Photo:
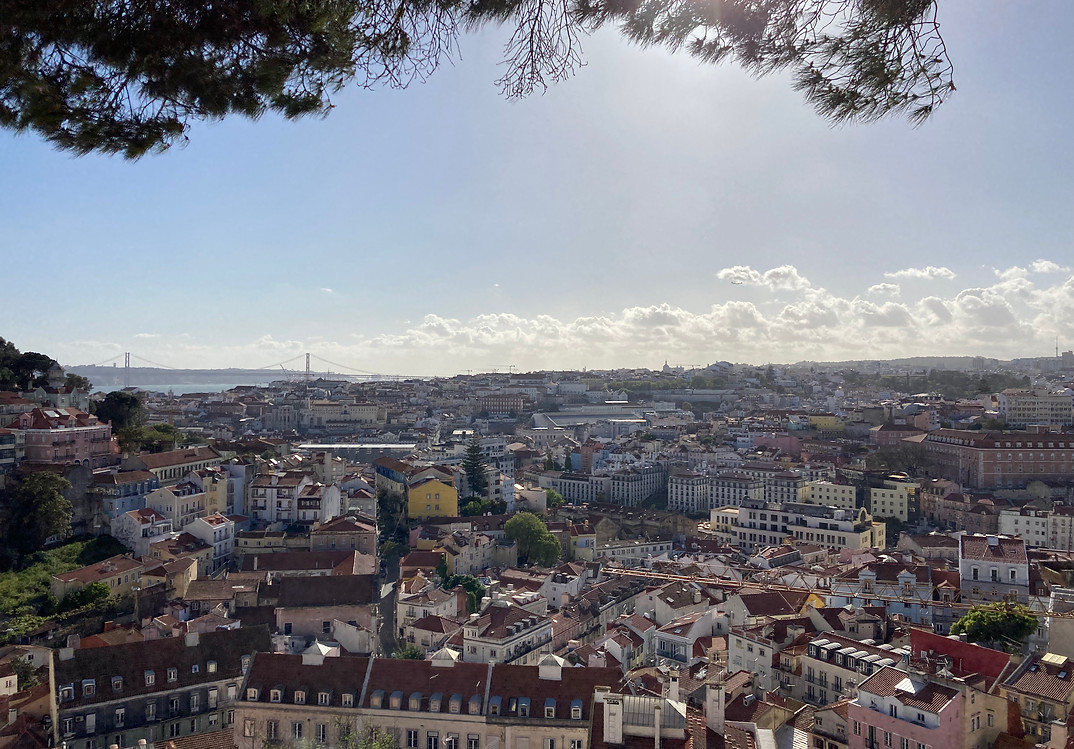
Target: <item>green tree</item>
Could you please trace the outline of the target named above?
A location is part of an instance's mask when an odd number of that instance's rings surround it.
[[[108,598],[111,594],[111,589],[105,584],[100,582],[96,582],[88,585],[80,590],[69,593],[61,600],[58,608],[61,611],[68,611],[80,608]]]
[[[87,377],[72,373],[67,373],[65,379],[65,386],[76,389],[83,393],[89,393],[93,387],[92,383]]]
[[[586,33],[605,26],[617,27],[630,42],[686,50],[703,62],[734,61],[757,76],[786,69],[793,84],[821,114],[835,121],[875,119],[899,112],[921,122],[953,92],[952,68],[939,32],[936,0],[831,3],[826,0],[772,0],[762,3],[725,3],[703,6],[671,0],[625,3],[614,0],[319,0],[234,0],[225,3],[173,0],[151,3],[71,3],[66,0],[0,0],[0,125],[18,131],[33,131],[57,147],[82,154],[96,151],[136,158],[184,141],[191,122],[240,115],[256,119],[270,110],[289,118],[328,113],[333,95],[346,85],[402,87],[429,74],[456,48],[460,29],[507,22],[515,26],[505,49],[505,73],[498,82],[505,96],[520,97],[570,76],[582,63],[580,43]]]
[[[127,429],[139,427],[143,424],[145,416],[144,406],[140,398],[129,392],[119,390],[108,393],[102,401],[98,404],[96,413],[99,419],[110,424],[115,434]]]
[[[38,472],[29,475],[9,491],[5,524],[9,547],[22,557],[42,549],[46,540],[53,536],[65,537],[70,534],[73,508],[62,492],[72,485],[61,476],[52,473]]]
[[[476,578],[471,575],[452,575],[444,581],[442,587],[448,591],[461,586],[467,593],[467,603],[468,613],[477,613],[479,609],[481,599],[485,596],[486,590],[485,586]]]
[[[475,432],[468,444],[462,464],[467,476],[467,481],[471,494],[478,497],[484,497],[488,486],[487,471],[488,467],[484,457],[480,436]]]
[[[1038,619],[1027,606],[1011,601],[1000,601],[974,606],[951,627],[950,632],[955,635],[966,634],[970,642],[990,644],[1012,652],[1018,650],[1026,639],[1037,629]]]
[[[414,644],[408,644],[402,649],[393,653],[393,658],[402,659],[421,660],[425,660],[425,652],[420,648]]]
[[[14,657],[10,663],[12,668],[17,678],[17,682],[19,691],[23,691],[39,684],[40,680],[37,675],[35,666],[22,657]]]
[[[563,496],[557,491],[553,489],[546,489],[546,504],[549,509],[555,510],[562,506],[565,502]]]
[[[519,512],[505,523],[504,530],[506,535],[517,543],[520,557],[526,561],[544,566],[551,566],[560,558],[561,547],[557,538],[551,534],[544,523],[537,515],[527,512]]]
[[[371,728],[359,736],[347,722],[341,719],[337,723],[341,749],[399,749],[398,744],[394,737],[387,731]]]

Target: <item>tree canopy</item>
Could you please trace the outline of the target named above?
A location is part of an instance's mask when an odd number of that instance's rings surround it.
[[[256,118],[272,110],[290,118],[325,114],[333,107],[332,96],[347,85],[403,87],[424,78],[457,53],[460,30],[495,23],[514,28],[505,50],[505,73],[498,83],[506,97],[521,97],[572,75],[583,64],[581,38],[598,28],[615,25],[630,42],[686,51],[705,63],[733,62],[758,75],[789,69],[795,86],[820,114],[835,121],[872,120],[897,112],[921,122],[954,91],[952,67],[939,31],[936,0],[701,0],[305,0],[234,0],[226,3],[168,0],[152,3],[0,0],[0,126],[35,132],[59,148],[82,154],[97,151],[135,158],[186,141],[191,122],[240,115]]]
[[[475,432],[468,445],[462,464],[465,471],[471,495],[478,497],[484,497],[488,487],[487,466],[484,456],[480,436]]]
[[[28,390],[47,384],[47,370],[56,362],[49,356],[35,352],[22,352],[11,342],[0,337],[0,390],[18,389]],[[0,93],[0,113],[2,113],[3,105],[2,93]],[[0,62],[0,71],[2,71],[2,62]],[[2,92],[2,83],[0,83],[0,92]],[[2,123],[2,115],[0,115],[0,123]],[[4,31],[0,30],[0,36]]]
[[[96,413],[99,419],[110,424],[114,432],[141,426],[145,417],[144,407],[140,399],[132,393],[120,390],[116,390],[107,394],[97,407]]]
[[[65,537],[71,533],[72,505],[62,492],[72,485],[61,476],[51,473],[40,472],[31,474],[20,481],[18,485],[8,490],[4,523],[8,547],[21,557],[42,549],[47,539],[54,536]]]
[[[1017,650],[1026,639],[1037,629],[1038,619],[1026,605],[1008,601],[1000,601],[973,607],[952,625],[950,632],[955,635],[965,634],[971,642],[994,644],[1008,650]]]
[[[560,543],[538,516],[528,512],[518,512],[504,524],[505,534],[517,543],[520,557],[531,563],[543,566],[550,566],[559,560],[561,552]]]

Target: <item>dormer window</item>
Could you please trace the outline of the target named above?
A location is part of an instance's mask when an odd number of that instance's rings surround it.
[[[244,676],[247,671],[251,661],[251,656],[247,655],[243,655],[241,658],[241,671]]]
[[[571,709],[571,720],[581,720],[582,716],[582,705],[581,700],[572,700]]]
[[[518,701],[517,711],[519,717],[528,718],[529,714],[530,703],[529,698],[520,698]]]
[[[177,681],[177,668],[172,667],[167,669],[167,679],[168,683],[172,683]]]
[[[112,688],[114,692],[121,692],[123,688],[123,681],[122,677],[118,676],[112,676],[111,682]]]
[[[194,674],[198,674],[200,671],[200,665],[198,664],[193,664],[191,667],[191,673]]]
[[[70,700],[74,699],[75,693],[73,684],[69,684],[61,687],[60,692],[60,701]]]
[[[473,715],[477,715],[481,713],[482,700],[482,696],[474,694],[470,699],[468,705],[468,714]]]
[[[259,691],[257,688],[247,688],[247,701],[255,701],[258,699]]]
[[[342,696],[342,707],[353,707],[354,703],[354,695],[351,693],[344,693]]]
[[[375,690],[370,697],[370,707],[374,709],[379,709],[383,707],[384,694],[383,690]]]
[[[555,699],[549,698],[545,700],[544,709],[544,717],[554,719],[556,716],[556,704]]]
[[[419,691],[411,694],[408,703],[408,709],[412,711],[419,711],[421,708],[422,695]]]
[[[500,714],[501,704],[502,700],[499,696],[495,696],[490,699],[489,706],[489,715],[494,716],[499,716]]]
[[[270,692],[270,702],[278,703],[282,701],[282,690],[278,689],[271,689]]]
[[[293,700],[294,704],[299,705],[304,705],[306,702],[306,692],[303,690],[296,690],[293,696]]]
[[[439,693],[434,693],[429,700],[429,712],[440,712],[441,708],[442,699],[442,695]]]
[[[212,660],[207,662],[207,669],[209,673],[217,673],[217,662]]]
[[[89,696],[93,696],[95,693],[95,680],[91,679],[87,679],[82,681],[82,693],[83,697]]]
[[[155,683],[155,672],[151,670],[147,670],[144,672],[145,686],[153,686]]]
[[[322,691],[318,693],[318,705],[326,706],[330,704],[331,696],[329,692]]]

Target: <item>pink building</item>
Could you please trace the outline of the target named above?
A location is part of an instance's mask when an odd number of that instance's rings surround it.
[[[87,465],[94,468],[110,465],[118,461],[118,447],[113,443],[110,425],[99,421],[96,416],[73,408],[38,407],[28,412],[19,414],[7,425],[9,429],[21,431],[25,436],[25,460],[29,462],[64,465],[69,464]]]
[[[885,666],[863,682],[858,689],[858,696],[848,704],[848,749],[955,749],[963,746],[962,718],[963,700],[959,690],[930,681],[925,674],[912,673]]]

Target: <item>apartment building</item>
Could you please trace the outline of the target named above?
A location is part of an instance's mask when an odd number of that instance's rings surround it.
[[[905,523],[917,515],[917,498],[918,482],[905,479],[890,477],[881,482],[880,487],[869,487],[867,494],[868,506],[871,514],[875,517],[888,518],[893,517]]]
[[[962,712],[966,707],[958,690],[930,681],[925,678],[889,666],[880,669],[859,686],[857,696],[849,702],[847,713],[851,728],[848,738],[848,749],[890,748],[895,749],[950,749],[963,747]]]
[[[110,525],[118,518],[128,511],[141,509],[146,506],[146,495],[160,487],[159,479],[149,471],[136,470],[132,471],[93,473],[93,485],[88,492],[99,499],[103,512]]]
[[[857,508],[857,487],[852,484],[822,480],[807,482],[803,501],[815,504],[850,510]]]
[[[1038,479],[1045,481],[1066,481],[1074,471],[1074,434],[1039,431],[983,432],[947,429],[939,429],[924,436],[922,443],[934,467],[934,473],[970,488],[1023,488],[1031,481]]]
[[[38,407],[30,411],[18,414],[6,424],[7,430],[21,432],[25,461],[56,465],[78,464],[96,468],[108,466],[118,462],[118,448],[113,444],[111,426],[105,422],[100,422],[96,416],[73,408]]]
[[[341,513],[341,492],[338,485],[325,485],[316,481],[312,473],[301,471],[279,471],[258,475],[250,485],[249,514],[254,521],[272,523],[280,521],[289,523],[302,522],[310,523],[327,522]]]
[[[856,549],[881,548],[886,547],[885,524],[872,518],[864,508],[849,510],[794,502],[776,503],[747,501],[739,509],[735,530],[738,546],[748,552],[769,546],[778,546],[790,539],[828,547]]]
[[[1043,390],[1021,389],[1008,389],[996,395],[998,413],[1008,428],[1016,429],[1032,425],[1048,425],[1069,426],[1074,425],[1074,390],[1066,388],[1055,392]]]
[[[197,518],[202,517],[207,514],[206,500],[208,495],[194,483],[187,481],[183,481],[169,486],[163,486],[149,493],[146,497],[146,506],[171,520],[174,528],[182,529]]]
[[[463,642],[462,659],[467,662],[478,663],[512,663],[518,665],[536,665],[542,656],[551,652],[553,624],[552,618],[509,603],[504,600],[497,600],[482,613],[473,615],[463,628]]]
[[[756,477],[733,471],[727,471],[710,478],[710,488],[709,505],[710,509],[725,507],[738,507],[746,501],[753,500],[759,501],[765,498],[765,480]]]
[[[55,665],[55,685],[58,709],[57,738],[71,749],[96,749],[113,744],[123,747],[134,746],[140,738],[151,742],[211,732],[230,727],[243,678],[255,653],[271,650],[271,639],[267,626],[213,632],[84,649],[60,648]]]
[[[1015,537],[977,534],[960,536],[959,567],[963,597],[971,601],[988,601],[999,600],[1010,595],[1023,602],[1029,601],[1029,566],[1025,540]]]
[[[672,468],[669,473],[668,482],[668,510],[685,514],[692,514],[709,510],[710,484],[710,479],[702,474],[678,468]]]
[[[851,696],[855,688],[861,688],[867,679],[882,669],[896,666],[908,650],[896,648],[890,645],[875,645],[865,641],[859,641],[834,632],[826,632],[811,640],[801,658],[802,678],[798,687],[800,691],[790,696],[815,705],[823,705]]]
[[[440,650],[428,661],[375,658],[327,657],[317,654],[293,655],[258,653],[245,684],[243,699],[236,705],[235,742],[239,749],[263,749],[282,741],[309,741],[334,749],[351,736],[373,730],[390,733],[398,746],[408,749],[504,749],[524,746],[547,749],[588,749],[594,697],[600,691],[617,690],[622,677],[618,668],[571,668],[556,656],[544,656],[536,666],[462,662],[449,650]]]

